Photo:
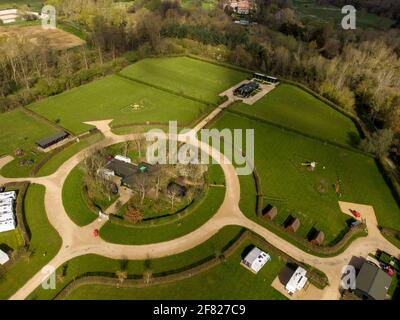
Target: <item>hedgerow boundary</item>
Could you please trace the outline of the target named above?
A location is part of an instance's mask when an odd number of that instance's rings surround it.
[[[284,252],[278,249],[262,238],[247,230],[242,229],[237,236],[228,243],[223,249],[221,254],[217,256],[210,256],[198,262],[182,268],[155,274],[150,279],[146,279],[141,275],[128,275],[128,280],[120,281],[114,273],[84,273],[64,287],[54,298],[56,300],[62,300],[69,296],[72,292],[80,287],[87,285],[104,285],[122,288],[145,288],[159,285],[168,284],[195,276],[207,271],[217,266],[225,261],[247,240],[252,241],[254,245],[259,246],[268,251],[283,258],[286,263],[292,263],[304,267],[308,272],[308,278],[313,285],[320,289],[325,288],[329,283],[327,276],[323,272],[308,265],[300,262],[291,257]]]

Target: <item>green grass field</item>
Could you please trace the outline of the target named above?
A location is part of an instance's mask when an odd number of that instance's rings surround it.
[[[27,192],[25,200],[25,215],[27,224],[32,235],[29,247],[30,257],[23,257],[15,263],[12,266],[7,272],[0,277],[0,300],[7,299],[53,258],[61,246],[61,239],[56,231],[50,224],[47,218],[44,206],[44,198],[45,188],[40,185],[30,185]]]
[[[230,226],[224,228],[211,238],[200,245],[192,249],[176,255],[144,261],[133,260],[127,261],[125,266],[122,268],[122,261],[107,258],[95,255],[87,255],[76,258],[68,262],[64,277],[58,277],[59,282],[55,291],[44,290],[40,287],[35,290],[29,297],[31,299],[51,299],[67,285],[71,281],[81,275],[88,272],[106,272],[112,274],[122,269],[126,270],[131,275],[137,275],[141,276],[146,270],[151,269],[153,274],[159,274],[170,271],[180,270],[189,266],[195,265],[211,257],[218,256],[229,243],[239,235],[241,228],[236,226]],[[62,275],[62,266],[57,271],[58,275]]]
[[[198,99],[207,101],[213,103],[217,103],[219,99],[218,95],[246,78],[249,74],[242,72],[219,66],[187,57],[176,57],[172,58],[152,58],[142,60],[122,70],[121,74],[128,77],[140,79],[142,81],[153,84]]]
[[[237,103],[231,107],[232,109],[246,114],[302,132],[306,134],[345,145],[353,145],[355,140],[359,139],[358,131],[351,119],[350,119],[301,89],[291,85],[281,84],[270,93],[251,106],[241,103]]]
[[[165,123],[174,120],[181,124],[189,124],[210,108],[204,104],[191,100],[129,80],[116,76],[110,76],[49,98],[29,106],[32,111],[36,112],[50,120],[56,122],[76,134],[83,133],[92,127],[81,122],[88,121],[114,119],[112,125],[118,125],[152,123]],[[141,107],[135,110],[130,105],[137,105]]]
[[[270,203],[279,207],[279,213],[274,222],[283,223],[290,214],[301,219],[301,226],[298,232],[301,236],[306,237],[312,227],[325,232],[326,237],[325,244],[329,244],[335,241],[345,227],[345,221],[351,217],[340,212],[338,204],[338,200],[373,205],[379,222],[382,226],[390,226],[394,228],[400,228],[400,211],[372,157],[331,145],[284,130],[277,127],[252,120],[246,119],[228,112],[216,122],[215,127],[220,128],[255,128],[255,164],[261,180],[266,204]],[[250,195],[249,190],[255,191],[248,177],[242,177],[242,190],[246,190],[242,198],[241,207],[250,218],[256,219],[254,207],[255,193]],[[318,161],[316,172],[310,172],[300,165],[306,161]],[[334,185],[340,179],[342,183],[341,190],[343,195],[340,199],[336,194]]]
[[[341,8],[333,7],[328,7],[320,6],[316,4],[315,0],[293,0],[293,3],[296,14],[301,18],[306,18],[317,23],[327,23],[331,22],[339,24],[344,16],[341,12]],[[362,10],[357,10],[357,27],[364,28],[374,28],[378,29],[385,30],[389,29],[395,22],[393,20],[373,14],[368,13]]]
[[[31,154],[32,157],[36,155],[31,153],[33,152],[38,153],[35,146],[35,142],[40,139],[58,132],[59,130],[45,122],[32,117],[21,109],[16,109],[12,111],[0,114],[1,131],[0,136],[0,155],[5,154],[14,155],[15,150],[19,148],[24,149],[26,153]]]
[[[83,193],[83,182],[84,172],[79,164],[72,170],[65,181],[63,188],[62,193],[63,204],[66,212],[73,222],[80,226],[84,226],[89,224],[94,221],[97,217],[96,213],[89,208],[86,200]]]
[[[240,265],[243,252],[254,244],[249,240],[245,240],[225,262],[207,271],[195,276],[169,284],[152,286],[148,288],[119,288],[101,285],[88,285],[78,288],[69,295],[68,299],[157,299],[177,300],[196,299],[205,299],[220,300],[239,299],[252,300],[250,299],[269,300],[284,300],[287,298],[271,287],[271,283],[280,272],[285,265],[285,261],[279,256],[269,253],[272,258],[257,275],[255,275]]]

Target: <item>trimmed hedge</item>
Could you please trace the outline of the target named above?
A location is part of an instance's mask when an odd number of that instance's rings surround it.
[[[208,106],[216,106],[216,104],[209,101],[204,100],[192,97],[179,92],[156,85],[152,83],[146,82],[142,80],[128,76],[122,75],[121,73],[117,73],[116,75],[126,80],[130,81],[134,81],[147,86],[154,88],[158,90],[164,91],[171,94],[190,100],[204,104]]]

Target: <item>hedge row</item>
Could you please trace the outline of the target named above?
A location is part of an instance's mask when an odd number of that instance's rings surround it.
[[[376,160],[376,161],[378,168],[383,176],[385,180],[392,192],[392,194],[396,201],[399,207],[400,207],[400,183],[393,170],[389,165],[385,159],[381,157]]]
[[[226,111],[229,112],[251,120],[270,125],[280,128],[280,129],[295,133],[302,136],[320,141],[320,142],[325,143],[351,151],[353,152],[360,153],[367,156],[372,157],[374,156],[369,153],[365,152],[357,148],[342,144],[329,140],[318,137],[313,135],[307,134],[303,132],[293,128],[288,127],[266,119],[261,119],[255,116],[247,114],[237,110],[229,109]]]
[[[17,219],[17,223],[22,235],[24,242],[24,247],[28,247],[31,237],[31,233],[27,224],[25,216],[24,205],[26,193],[28,188],[30,184],[29,182],[11,182],[13,183],[8,183],[4,185],[7,191],[17,191],[17,195],[15,213]]]
[[[282,251],[274,247],[264,239],[242,228],[238,235],[227,244],[220,255],[216,256],[211,256],[191,265],[178,269],[153,275],[149,282],[144,279],[143,275],[129,275],[127,280],[119,281],[114,273],[85,273],[70,283],[60,292],[56,295],[55,299],[59,300],[65,298],[78,288],[85,285],[105,285],[114,286],[120,288],[128,288],[132,287],[141,288],[148,287],[156,285],[172,283],[181,280],[183,280],[207,271],[223,262],[237,250],[243,242],[249,239],[266,248],[270,251],[282,257],[286,262],[295,264],[304,267],[308,272],[308,277],[311,283],[321,289],[325,288],[328,284],[328,277],[321,271],[311,267],[294,259]]]
[[[173,90],[156,85],[152,83],[146,82],[142,80],[133,77],[122,75],[121,73],[117,73],[117,77],[118,75],[119,77],[130,81],[134,81],[147,86],[154,88],[158,90],[164,91],[171,94],[190,100],[204,104],[208,106],[216,106],[216,104],[209,101],[204,100],[189,96],[183,93],[177,92]]]

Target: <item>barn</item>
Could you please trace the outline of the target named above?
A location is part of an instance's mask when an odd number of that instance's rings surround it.
[[[37,145],[42,149],[46,149],[56,144],[61,141],[62,141],[69,137],[69,133],[63,131],[56,134],[55,135],[44,138],[36,142]]]

